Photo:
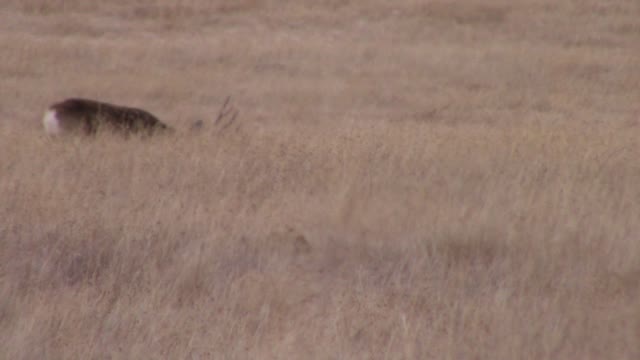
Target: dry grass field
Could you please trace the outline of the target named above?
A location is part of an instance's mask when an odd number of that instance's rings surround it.
[[[640,359],[640,3],[636,0],[400,0],[396,1],[154,0],[4,0],[0,5],[0,359]],[[145,108],[178,130],[174,136],[145,139],[112,136],[49,138],[44,133],[40,117],[50,103],[78,96]],[[233,125],[223,128],[212,123],[227,95],[240,113]],[[188,131],[196,118],[206,122],[200,133]]]

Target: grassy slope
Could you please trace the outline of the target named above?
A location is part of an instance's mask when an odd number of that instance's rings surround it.
[[[0,276],[0,354],[9,359],[50,358],[351,358],[635,359],[639,357],[640,319],[640,61],[640,6],[634,1],[438,1],[298,2],[189,0],[176,7],[164,1],[105,1],[96,6],[82,1],[15,0],[0,6]],[[39,118],[48,104],[68,96],[84,96],[146,108],[180,130],[179,136],[142,141],[113,138],[51,140],[43,136]],[[223,131],[210,124],[227,94],[241,111],[237,123]],[[204,119],[208,126],[198,135],[187,133],[193,119]]]

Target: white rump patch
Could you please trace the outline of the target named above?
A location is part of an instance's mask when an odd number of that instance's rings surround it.
[[[61,133],[62,129],[58,118],[55,110],[47,110],[44,115],[43,119],[43,123],[45,128],[46,133],[52,135],[57,135]]]

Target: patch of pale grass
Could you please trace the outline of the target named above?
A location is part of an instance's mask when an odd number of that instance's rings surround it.
[[[634,137],[624,133],[556,127],[501,131],[488,128],[442,127],[390,124],[361,127],[353,123],[349,129],[319,131],[302,127],[281,127],[256,135],[239,128],[223,137],[191,137],[154,139],[145,142],[108,138],[62,142],[43,139],[26,144],[35,134],[22,135],[22,151],[2,167],[11,169],[3,179],[2,236],[3,304],[3,345],[13,357],[71,356],[88,357],[109,353],[125,357],[194,355],[243,357],[352,356],[428,357],[509,356],[514,353],[569,357],[614,350],[623,357],[633,349],[638,322],[638,257],[637,228],[638,168],[630,164],[638,150]]]

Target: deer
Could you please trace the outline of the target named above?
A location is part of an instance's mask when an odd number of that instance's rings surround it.
[[[145,136],[151,136],[163,133],[167,134],[174,133],[175,129],[165,124],[148,111],[138,108],[113,104],[96,100],[83,98],[70,98],[53,104],[47,108],[42,119],[45,131],[48,135],[55,136],[73,134],[95,135],[100,131],[105,130],[126,135],[137,134]],[[230,97],[227,97],[214,123],[222,129],[230,125],[237,117],[238,111],[234,108],[229,106]],[[198,120],[190,128],[195,131],[202,128],[204,124],[203,120]]]

